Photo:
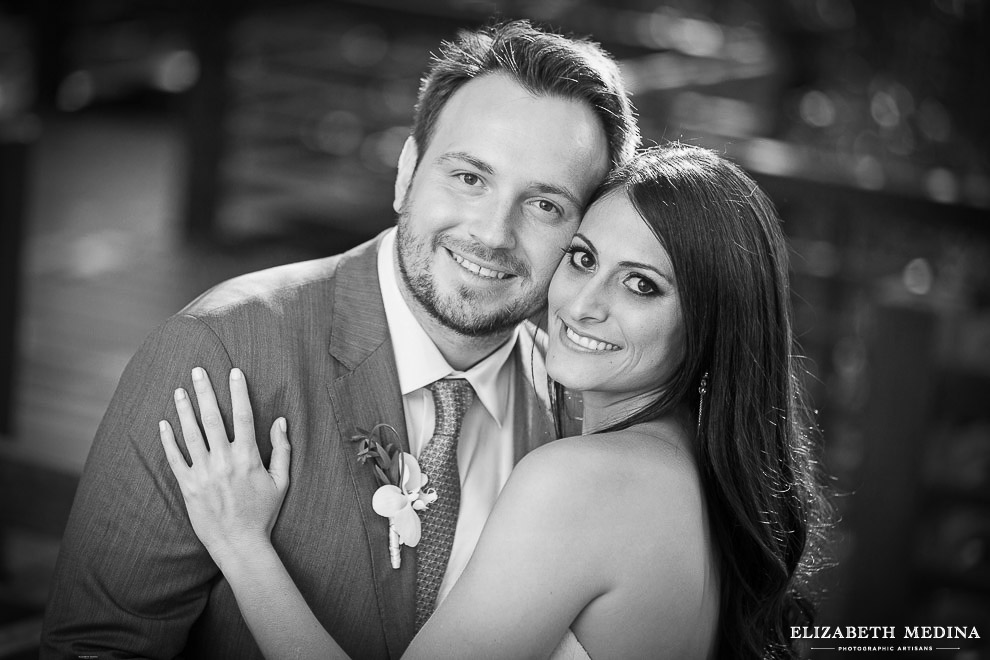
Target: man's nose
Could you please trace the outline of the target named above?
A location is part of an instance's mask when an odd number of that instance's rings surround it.
[[[515,204],[512,200],[489,200],[493,203],[478,211],[470,227],[471,236],[480,243],[491,249],[511,249],[515,247],[516,233],[520,213]]]

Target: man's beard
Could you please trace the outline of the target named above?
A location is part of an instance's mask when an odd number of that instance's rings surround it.
[[[545,295],[533,300],[519,297],[493,309],[487,308],[486,302],[491,301],[491,296],[474,291],[467,287],[459,287],[457,295],[443,296],[438,289],[432,267],[434,254],[441,249],[439,235],[421,239],[411,234],[408,229],[409,219],[407,210],[403,208],[399,218],[397,232],[397,249],[399,268],[403,281],[416,300],[430,316],[449,329],[467,337],[484,337],[499,334],[510,330],[533,314],[545,305]],[[517,264],[513,271],[523,275],[529,272],[523,264]]]

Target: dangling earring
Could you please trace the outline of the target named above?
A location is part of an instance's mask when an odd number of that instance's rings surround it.
[[[698,433],[700,434],[705,395],[706,395],[709,375],[709,372],[706,371],[702,379],[698,390],[699,394],[698,420],[697,424],[698,428]]]

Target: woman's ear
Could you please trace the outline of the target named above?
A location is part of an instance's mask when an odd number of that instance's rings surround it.
[[[396,213],[400,213],[406,198],[416,167],[418,159],[418,149],[414,138],[410,135],[406,140],[399,156],[394,191],[393,209]]]

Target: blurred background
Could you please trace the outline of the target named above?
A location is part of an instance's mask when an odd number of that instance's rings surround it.
[[[591,35],[620,60],[648,142],[676,139],[719,149],[749,170],[777,203],[791,244],[795,318],[840,516],[833,553],[837,565],[822,576],[823,625],[972,625],[990,639],[990,121],[990,10],[982,0],[371,0],[344,2],[145,0],[14,0],[0,6],[0,658],[32,657],[60,536],[89,445],[125,364],[148,332],[208,286],[242,272],[346,250],[392,224],[392,184],[398,152],[409,130],[419,76],[441,41],[492,16],[535,19],[567,32]],[[939,657],[990,658],[990,641],[946,639]]]

